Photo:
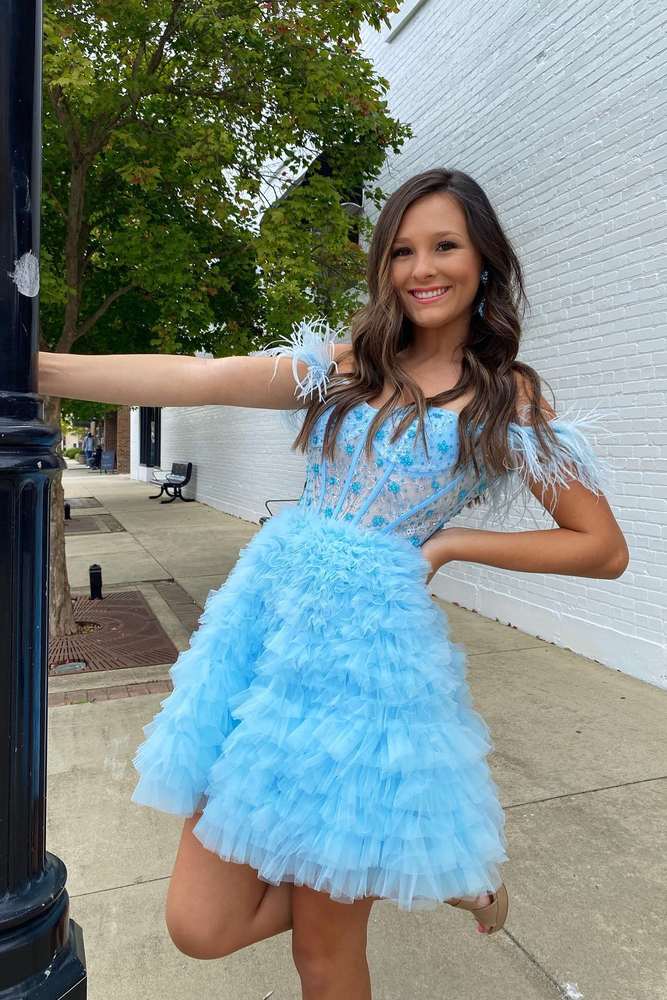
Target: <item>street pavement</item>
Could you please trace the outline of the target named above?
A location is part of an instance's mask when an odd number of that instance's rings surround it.
[[[667,692],[460,607],[440,602],[450,619],[453,639],[467,648],[472,701],[490,727],[495,749],[489,760],[506,812],[509,861],[502,870],[511,901],[506,929],[490,937],[477,934],[472,916],[444,905],[432,913],[404,913],[387,900],[374,905],[369,923],[368,954],[375,1000],[667,1000],[667,850]],[[163,919],[164,901],[183,820],[129,802],[136,778],[131,758],[165,695],[170,663],[159,666],[51,677],[48,691],[55,702],[70,694],[76,703],[49,707],[47,848],[67,864],[72,917],[83,927],[91,1000],[179,1000],[195,996],[239,1000],[300,1000],[301,993],[291,954],[290,931],[217,961],[198,961],[181,954],[170,941]],[[121,475],[104,475],[73,465],[64,474],[66,497],[97,496],[104,508],[72,511],[72,516],[109,512],[126,531],[73,536],[66,541],[71,585],[85,591],[90,563],[101,564],[105,590],[140,588],[178,649],[187,648],[189,630],[159,590],[161,581],[174,581],[201,606],[210,590],[219,587],[257,526],[199,503],[161,505],[147,498],[155,489]],[[85,693],[105,691],[98,701]]]

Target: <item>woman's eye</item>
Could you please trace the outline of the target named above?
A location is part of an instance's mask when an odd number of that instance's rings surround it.
[[[451,241],[441,241],[437,246],[438,249],[444,246],[448,247],[455,246]],[[400,247],[393,251],[392,258],[397,256],[404,250],[410,250],[406,247]]]

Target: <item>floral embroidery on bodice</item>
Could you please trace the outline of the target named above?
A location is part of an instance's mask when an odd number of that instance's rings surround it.
[[[338,518],[381,533],[397,533],[418,547],[480,495],[485,497],[485,523],[497,522],[500,526],[513,510],[517,497],[523,496],[524,507],[534,484],[541,485],[544,506],[548,490],[554,496],[575,479],[595,494],[608,494],[613,488],[614,470],[593,448],[585,432],[598,429],[600,414],[594,409],[585,414],[572,410],[549,421],[557,441],[545,455],[532,425],[510,421],[508,428],[508,447],[516,462],[500,475],[487,476],[480,458],[478,473],[472,463],[457,472],[459,414],[442,407],[427,407],[425,416],[426,454],[416,418],[399,439],[391,443],[395,423],[403,417],[405,406],[393,412],[374,435],[370,462],[364,448],[367,431],[377,409],[362,401],[347,413],[338,430],[333,461],[323,458],[323,438],[332,409],[327,407],[318,417],[308,438],[306,484],[298,505],[325,518]],[[305,319],[294,325],[291,335],[279,344],[250,353],[264,355],[291,358],[296,395],[307,405],[316,391],[321,401],[325,400],[330,371],[337,368],[332,349],[339,331],[322,319]],[[299,372],[298,364],[305,366],[305,372]]]
[[[366,456],[364,446],[367,432],[376,412],[368,403],[360,403],[349,412],[340,426],[335,444],[333,462],[322,456],[324,433],[331,409],[322,413],[310,434],[307,454],[306,483],[299,505],[328,518],[341,519],[381,533],[399,533],[417,547],[464,508],[466,503],[486,489],[486,482],[476,474],[472,465],[466,470],[452,473],[458,454],[458,415],[453,411],[431,407],[426,412],[425,427],[429,453],[427,457],[416,419],[397,441],[390,443],[394,427],[401,417],[402,411],[392,414],[374,436],[370,461]]]

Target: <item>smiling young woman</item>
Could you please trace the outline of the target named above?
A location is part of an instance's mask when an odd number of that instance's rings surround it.
[[[499,866],[507,859],[503,813],[487,759],[493,745],[487,725],[471,704],[464,649],[450,640],[447,617],[425,586],[435,570],[455,558],[513,570],[615,578],[627,567],[627,547],[604,494],[609,471],[586,437],[594,419],[557,413],[542,396],[540,375],[518,359],[524,291],[520,264],[482,187],[461,171],[435,169],[411,178],[391,195],[377,220],[368,256],[368,300],[351,320],[351,344],[340,344],[326,322],[303,320],[283,342],[248,357],[209,359],[150,356],[81,357],[40,355],[40,391],[76,398],[147,404],[214,403],[305,411],[294,445],[306,453],[306,486],[298,504],[269,519],[244,548],[224,584],[209,595],[199,627],[171,671],[174,689],[149,724],[134,759],[139,776],[132,801],[185,817],[165,913],[169,932],[178,948],[198,958],[220,957],[291,927],[293,953],[306,997],[371,996],[365,953],[367,923],[374,900],[388,899],[404,910],[433,909],[443,903],[472,910],[482,933],[501,930],[509,905]],[[528,533],[461,528],[451,523],[467,506],[485,504],[502,529],[505,513],[532,492],[553,515],[557,528]]]

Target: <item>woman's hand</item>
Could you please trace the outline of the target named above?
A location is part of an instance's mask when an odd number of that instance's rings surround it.
[[[427,575],[426,582],[428,584],[439,569],[441,564],[438,564],[436,554],[432,544],[433,536],[421,545],[421,552],[426,559],[431,565],[431,572]]]
[[[428,576],[426,581],[428,584],[442,566],[456,558],[454,547],[455,540],[468,530],[456,527],[447,527],[436,532],[425,541],[421,547],[421,551],[425,558],[431,563],[432,571]]]

